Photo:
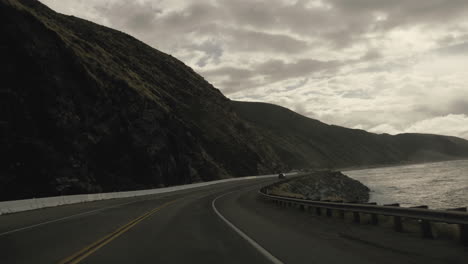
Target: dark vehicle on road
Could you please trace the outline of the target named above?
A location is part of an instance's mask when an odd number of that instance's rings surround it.
[[[285,179],[285,174],[284,173],[280,173],[278,176],[278,179]]]

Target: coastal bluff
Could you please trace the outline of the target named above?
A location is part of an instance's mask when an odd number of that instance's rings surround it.
[[[349,177],[338,171],[320,171],[283,181],[273,185],[268,190],[269,194],[305,199],[312,200],[325,200],[332,201],[355,202],[365,203],[369,201],[369,197],[370,189],[360,182]]]

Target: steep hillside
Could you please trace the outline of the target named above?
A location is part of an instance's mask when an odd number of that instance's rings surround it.
[[[12,199],[57,194],[147,188],[270,172],[283,169],[273,150],[261,142],[261,138],[227,107],[230,101],[191,69],[175,58],[154,49],[128,35],[75,17],[58,14],[35,0],[0,0],[1,33],[0,50],[2,79],[0,89],[0,131],[1,135],[0,188],[0,199]]]
[[[140,189],[225,178],[276,172],[292,168],[311,167],[339,167],[468,157],[468,142],[460,139],[431,135],[380,135],[328,125],[304,117],[284,108],[267,104],[232,102],[190,68],[171,56],[158,51],[128,35],[75,17],[58,14],[35,0],[0,0],[0,71],[2,75],[0,92],[0,200],[28,198],[64,194]]]
[[[308,167],[329,168],[386,164],[392,164],[406,162],[422,162],[444,160],[460,158],[468,158],[468,141],[459,138],[426,134],[402,134],[394,136],[385,134],[379,135],[356,129],[351,129],[330,125],[305,117],[285,108],[273,104],[233,101],[233,106],[239,116],[248,121],[256,127],[278,154],[283,162],[294,168]]]

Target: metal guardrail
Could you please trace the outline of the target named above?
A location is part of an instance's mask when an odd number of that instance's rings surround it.
[[[351,203],[324,201],[317,201],[287,197],[269,194],[267,190],[272,185],[263,187],[259,190],[259,194],[266,199],[273,201],[279,205],[287,206],[290,205],[295,205],[304,210],[314,208],[317,214],[321,215],[321,209],[325,209],[326,216],[332,216],[332,210],[338,211],[341,218],[344,218],[344,212],[352,212],[354,221],[360,223],[360,214],[367,214],[371,216],[371,223],[377,225],[378,223],[378,215],[388,216],[393,217],[393,223],[395,231],[402,232],[403,230],[402,218],[406,218],[419,220],[421,228],[422,236],[426,238],[433,238],[431,222],[438,222],[458,225],[459,235],[460,240],[464,245],[468,245],[468,214],[465,207],[463,210],[434,210],[430,209],[426,206],[413,207],[411,208],[399,207],[399,204],[379,205],[372,203],[365,204],[363,203]]]

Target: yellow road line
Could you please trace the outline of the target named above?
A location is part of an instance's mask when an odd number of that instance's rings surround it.
[[[93,243],[85,247],[79,251],[72,255],[60,261],[59,264],[74,264],[78,263],[99,249],[112,241],[142,221],[158,211],[171,204],[177,200],[173,200],[153,209],[138,217],[109,234],[105,236]]]

